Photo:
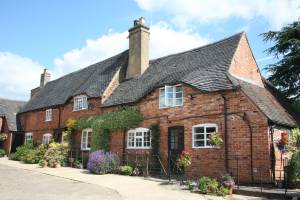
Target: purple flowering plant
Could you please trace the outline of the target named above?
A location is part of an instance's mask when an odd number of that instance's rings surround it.
[[[90,154],[89,159],[87,164],[87,168],[91,173],[98,174],[103,174],[112,173],[119,169],[120,164],[120,160],[118,156],[114,153],[110,152],[105,152],[101,150],[99,150]]]

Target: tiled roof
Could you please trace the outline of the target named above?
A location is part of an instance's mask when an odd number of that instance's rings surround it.
[[[278,98],[278,96],[275,96],[272,90],[277,90],[271,86],[268,82],[264,80],[264,87],[256,85],[239,80],[236,81],[238,81],[241,88],[245,93],[255,104],[268,118],[268,119],[277,124],[288,126],[295,127],[300,124],[300,123],[296,121],[296,119],[300,120],[300,116],[296,111],[294,116],[292,116],[288,105],[284,99],[285,105],[281,104],[280,102],[281,102]]]
[[[230,37],[208,45],[185,52],[164,57],[151,61],[148,69],[138,78],[125,81],[120,84],[108,99],[104,102],[104,106],[110,106],[135,102],[141,99],[145,95],[158,86],[179,82],[185,83],[204,91],[215,91],[228,89],[232,89],[233,85],[227,77],[226,74],[243,32]]]
[[[70,97],[85,93],[90,97],[100,97],[102,93],[106,88],[114,75],[119,68],[127,64],[128,56],[128,50],[122,53],[110,58],[100,62],[87,67],[78,71],[71,73],[60,78],[47,83],[45,87],[24,106],[19,112],[25,112],[38,109],[64,104]]]
[[[5,118],[7,121],[9,130],[12,131],[16,131],[17,129],[16,114],[20,109],[26,102],[12,100],[4,99],[0,98],[0,117],[5,117]]]

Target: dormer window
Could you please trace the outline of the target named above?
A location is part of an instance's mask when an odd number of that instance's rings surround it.
[[[159,101],[159,107],[162,108],[172,107],[181,106],[183,105],[183,96],[182,85],[177,85],[173,86],[166,86],[162,88],[160,88]]]
[[[45,113],[45,121],[47,122],[48,121],[52,121],[52,109],[47,109]]]
[[[80,96],[75,96],[74,99],[74,106],[73,110],[75,111],[84,110],[88,108],[87,97],[86,95],[78,95]]]

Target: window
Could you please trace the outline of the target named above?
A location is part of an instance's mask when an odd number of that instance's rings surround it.
[[[137,129],[133,129],[129,131],[128,130],[127,141],[127,148],[151,148],[151,133],[149,129],[145,128],[135,128]]]
[[[201,125],[197,125],[193,126],[193,148],[209,148],[214,147],[210,144],[209,137],[211,133],[217,132],[217,125],[215,124],[199,124]]]
[[[46,110],[45,121],[51,121],[52,119],[52,109],[48,109]]]
[[[178,106],[182,106],[183,104],[183,94],[182,87],[181,85],[177,85],[175,86],[165,86],[164,88],[160,88],[159,106],[160,108],[173,107]]]
[[[29,142],[33,140],[33,134],[31,133],[25,133],[25,143]]]
[[[88,108],[87,100],[87,96],[83,95],[78,96],[74,97],[74,106],[73,110],[76,111],[83,110]]]
[[[43,135],[43,139],[42,143],[45,144],[49,144],[50,143],[52,139],[52,135],[49,133],[47,133]]]
[[[91,143],[92,129],[85,129],[82,131],[81,140],[81,150],[90,150],[91,148]]]

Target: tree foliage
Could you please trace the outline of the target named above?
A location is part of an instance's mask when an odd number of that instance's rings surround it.
[[[284,27],[279,31],[270,31],[262,34],[264,38],[264,41],[273,41],[274,45],[267,50],[268,53],[275,56],[280,59],[277,63],[271,64],[266,68],[271,74],[268,80],[283,93],[282,94],[293,101],[300,101],[300,21],[298,20],[293,23],[288,25]]]

